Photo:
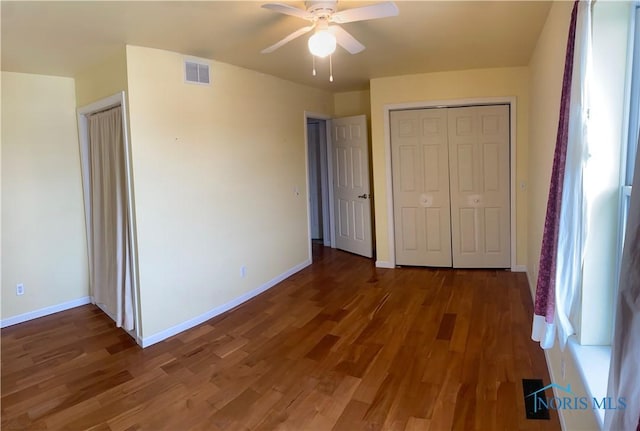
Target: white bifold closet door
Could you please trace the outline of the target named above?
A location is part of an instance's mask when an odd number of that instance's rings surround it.
[[[391,113],[391,127],[396,263],[400,265],[410,265],[463,268],[510,268],[510,228],[509,109],[506,105],[396,111]]]
[[[450,183],[452,233],[452,247],[454,267],[467,268],[510,268],[510,207],[509,130],[509,108],[505,105],[498,106],[465,107],[448,110]]]
[[[391,111],[393,196],[394,206],[394,225],[396,252],[396,264],[403,265],[452,267],[450,213],[447,114],[447,109],[421,109],[423,110]]]

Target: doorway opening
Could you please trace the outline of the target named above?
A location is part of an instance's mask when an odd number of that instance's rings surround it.
[[[329,118],[322,116],[306,114],[306,136],[308,199],[309,229],[311,244],[320,245],[327,247],[332,247],[331,198],[331,183],[329,169],[329,150],[327,129]],[[312,250],[309,254],[312,258]]]
[[[131,171],[131,152],[129,146],[125,97],[125,93],[121,92],[78,109],[78,122],[88,251],[91,301],[103,311],[140,344],[141,336],[138,307],[137,266]]]
[[[307,185],[309,224],[309,257],[313,261],[312,248],[313,240],[317,241],[318,246],[328,246],[369,258],[373,257],[372,207],[370,182],[369,147],[366,115],[360,115],[337,118],[305,112],[304,120],[306,160],[307,164]]]

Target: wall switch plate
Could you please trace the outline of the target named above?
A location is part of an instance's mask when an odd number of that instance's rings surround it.
[[[25,292],[24,288],[24,284],[22,283],[20,283],[16,285],[16,295],[23,295]]]
[[[246,266],[242,265],[240,269],[240,274],[241,278],[245,278],[247,273],[247,271]]]

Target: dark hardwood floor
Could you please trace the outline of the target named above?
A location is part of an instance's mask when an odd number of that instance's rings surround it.
[[[375,269],[371,260],[314,245],[314,264],[242,306],[143,351],[94,306],[85,306],[1,330],[1,429],[96,430],[346,430],[560,430],[558,419],[554,411],[550,421],[525,419],[521,378],[540,378],[549,383],[543,351],[529,339],[532,303],[524,274],[490,270]]]

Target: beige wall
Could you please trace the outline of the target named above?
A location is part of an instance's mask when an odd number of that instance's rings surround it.
[[[2,72],[2,270],[2,319],[88,296],[88,275],[83,202],[76,119],[74,80],[69,78]],[[24,283],[26,293],[22,296],[16,296],[16,283]]]
[[[572,6],[572,2],[554,2],[530,62],[530,105],[528,162],[530,175],[529,181],[528,218],[528,275],[533,297],[537,277],[540,251],[549,187],[550,177],[556,138],[567,36]],[[563,353],[556,343],[553,349],[546,351],[548,365],[553,382],[564,386],[570,383],[574,394],[587,394],[582,378],[571,353],[567,347]],[[599,430],[593,411],[588,410],[561,410],[566,430]],[[562,368],[563,361],[565,365],[565,374],[563,379]]]
[[[334,115],[337,117],[344,117],[358,115],[366,115],[369,120],[371,116],[370,95],[370,91],[366,90],[354,91],[338,93],[334,93]]]
[[[372,142],[377,254],[378,261],[387,262],[391,259],[388,230],[389,226],[387,203],[388,196],[386,163],[383,109],[385,105],[412,102],[453,100],[459,99],[507,96],[515,96],[517,108],[516,165],[516,184],[527,183],[527,173],[528,109],[528,69],[524,67],[457,71],[410,75],[375,79],[371,80]],[[516,228],[517,232],[516,265],[525,265],[527,258],[527,216],[526,211],[527,191],[517,187],[516,198]]]
[[[527,269],[531,287],[535,289],[535,280],[537,280],[539,260],[553,158],[556,139],[568,28],[572,5],[572,2],[555,2],[552,7],[529,64],[530,74],[530,92],[531,96],[529,126],[528,168],[531,173],[528,194],[528,258]]]
[[[212,61],[212,86],[186,84],[183,77],[183,56],[177,53],[128,45],[127,50],[131,137],[136,203],[143,338],[151,336],[237,298],[309,259],[304,128],[304,111],[332,115],[333,99],[331,94],[230,65]],[[244,265],[247,270],[246,278],[240,278],[240,268]]]
[[[124,45],[117,53],[92,67],[80,73],[75,77],[77,106],[81,107],[99,100],[113,95],[119,92],[127,89],[127,79],[126,56]]]

